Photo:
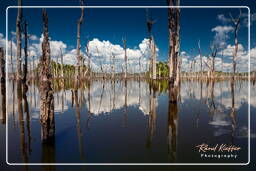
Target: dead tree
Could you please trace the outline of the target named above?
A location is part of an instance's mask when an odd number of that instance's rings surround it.
[[[83,58],[81,54],[80,55],[81,47],[80,40],[81,24],[83,23],[84,9],[83,7],[81,9],[81,15],[77,22],[77,49],[76,47],[77,53],[77,59],[76,72],[75,76],[76,74],[76,81],[77,83],[80,77],[80,70],[82,58]],[[81,6],[83,6],[84,3],[84,0],[81,0],[80,2]]]
[[[63,56],[62,49],[60,47],[60,51],[61,63],[61,77],[63,80],[64,76],[64,71],[63,66],[64,68],[63,64],[64,66],[63,61]]]
[[[236,72],[236,64],[238,49],[238,33],[240,25],[240,20],[242,13],[240,9],[240,13],[238,17],[239,18],[234,19],[231,13],[230,14],[231,19],[235,27],[234,34],[234,39],[235,47],[234,49],[232,61],[233,61],[233,80]]]
[[[116,78],[115,77],[115,56],[113,52],[112,53],[112,68],[111,66],[112,70],[112,79]]]
[[[4,51],[2,47],[0,47],[0,63],[1,71],[0,69],[1,74],[0,72],[1,80],[1,97],[2,105],[1,103],[2,107],[2,123],[4,124],[6,120],[6,86],[5,84],[6,80],[5,65],[5,58]]]
[[[13,62],[13,41],[12,43],[13,39],[13,37],[10,42],[10,51],[11,65],[13,77],[14,80],[15,78],[15,76]]]
[[[17,48],[16,57],[16,68],[17,90],[18,106],[19,120],[23,120],[23,116],[22,99],[22,76],[21,59],[22,54],[21,43],[21,31],[22,13],[22,8],[19,6],[22,6],[22,0],[18,0],[18,7],[19,5],[16,21],[16,44]]]
[[[128,60],[127,56],[127,52],[126,39],[123,39],[124,53],[125,69],[125,73],[124,77],[126,80],[127,76],[127,60]]]
[[[198,42],[198,49],[200,57],[200,67],[201,77],[203,73],[202,74],[203,67],[202,69],[203,65],[202,60],[202,56],[200,44],[200,39]]]
[[[32,76],[33,74],[33,78],[34,80],[36,76],[36,72],[35,61],[35,57],[33,55],[32,58],[33,62],[32,60],[33,69],[33,73]]]
[[[149,38],[149,45],[151,53],[151,58],[150,62],[151,60],[150,72],[151,78],[155,80],[156,78],[156,47],[152,33],[152,29],[153,25],[155,22],[156,21],[153,21],[151,17],[148,16],[148,12],[147,14],[147,27]]]
[[[83,60],[83,68],[84,74],[83,72],[84,77],[85,77],[88,71],[90,72],[89,69],[90,71],[91,60],[91,56],[89,48],[89,41],[90,43],[89,39],[86,44],[86,48],[85,51],[87,59],[88,59],[87,65],[86,69],[84,64],[85,62],[85,57]],[[89,78],[91,76],[89,72]]]
[[[26,83],[27,79],[28,67],[28,33],[27,28],[28,24],[26,20],[24,22],[24,38],[25,36],[24,45],[24,62],[25,60],[23,67],[23,73],[24,71],[23,78],[23,82],[24,88],[28,89],[27,88]]]
[[[168,54],[169,58],[169,78],[170,86],[173,87],[178,85],[177,78],[177,74],[178,60],[180,44],[179,34],[180,30],[179,22],[180,18],[180,9],[178,8],[168,8],[168,22],[169,42],[169,50]],[[167,0],[168,6],[179,6],[180,4],[180,0]]]
[[[48,17],[45,9],[43,9],[43,34],[44,36],[42,44],[42,55],[40,59],[40,75],[39,86],[40,94],[40,113],[41,131],[42,129],[41,135],[42,141],[46,141],[50,140],[54,137],[55,133],[54,108],[54,98],[53,94],[54,94],[52,86],[51,64],[51,59],[48,28]]]
[[[215,46],[212,48],[211,59],[211,78],[213,79],[215,76],[215,60],[217,53],[217,49]]]
[[[17,66],[17,80],[21,80],[22,78],[21,60],[22,53],[21,50],[21,30],[22,14],[22,8],[19,7],[18,10],[16,21],[16,36],[17,52],[16,56],[17,58],[16,57],[17,62],[16,60]],[[18,0],[18,6],[22,6],[22,0]]]
[[[91,78],[92,69],[91,66],[91,59],[92,61],[91,56],[89,49],[89,41],[88,39],[86,46],[86,55],[88,58],[88,64],[89,78]]]
[[[223,60],[224,52],[222,50],[221,63],[221,71],[223,74]]]

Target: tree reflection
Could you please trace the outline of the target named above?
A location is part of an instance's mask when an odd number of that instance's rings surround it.
[[[233,78],[230,83],[231,89],[231,111],[230,115],[232,122],[231,126],[232,126],[231,141],[233,144],[234,140],[236,125],[236,115],[235,100],[235,89],[234,91],[235,82]]]
[[[169,157],[172,162],[176,161],[177,142],[178,122],[178,107],[177,100],[178,92],[179,88],[170,84],[169,87],[169,96],[168,115],[168,130],[167,130],[168,152]]]
[[[149,109],[150,107],[149,115],[148,126],[149,128],[147,142],[147,147],[150,148],[151,146],[153,137],[155,133],[156,125],[156,116],[157,118],[156,109],[157,98],[156,95],[156,89],[154,88],[155,82],[156,81],[153,81],[153,85],[151,86],[150,87],[150,98]]]

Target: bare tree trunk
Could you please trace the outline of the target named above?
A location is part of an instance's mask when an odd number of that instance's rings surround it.
[[[112,79],[116,78],[115,77],[115,56],[112,52]]]
[[[176,78],[174,83],[176,87],[177,86],[179,85],[180,77],[180,72],[179,68],[180,70],[179,63],[180,62],[179,59],[180,43],[180,8],[176,8],[176,19],[175,17],[176,24],[175,22],[176,28],[176,37],[175,41],[176,39],[175,48],[175,59],[177,61],[175,61],[177,73],[176,71]],[[180,6],[180,0],[176,0],[176,6]]]
[[[141,71],[142,73],[141,64],[141,57],[139,57],[139,76],[141,79]]]
[[[86,46],[86,54],[88,58],[88,64],[87,68],[88,66],[87,71],[89,71],[89,80],[91,77],[91,71],[92,73],[91,68],[91,55],[89,49],[89,41],[88,39]]]
[[[147,14],[147,27],[149,38],[149,44],[151,53],[151,57],[150,61],[151,61],[150,69],[149,73],[150,71],[150,78],[155,80],[156,78],[156,48],[154,40],[152,33],[152,29],[154,22],[151,17],[148,16],[148,12]]]
[[[42,55],[40,59],[40,119],[42,128],[42,132],[41,137],[43,141],[47,141],[53,138],[54,138],[55,132],[54,110],[54,98],[53,94],[54,94],[52,86],[51,64],[50,47],[49,41],[48,24],[48,17],[45,9],[43,9],[43,32],[44,38],[42,44]]]
[[[28,88],[26,84],[27,79],[28,65],[27,66],[28,60],[28,36],[27,28],[28,24],[27,21],[25,21],[24,26],[24,33],[25,37],[24,44],[25,42],[24,47],[24,62],[25,60],[23,67],[23,73],[24,71],[23,80],[23,92],[24,90],[26,94]]]
[[[22,12],[22,8],[18,8],[18,12],[16,22],[16,38],[17,44],[16,42],[17,46],[17,59],[16,57],[17,61],[16,60],[17,66],[16,71],[17,73],[17,80],[21,80],[22,78],[21,60],[21,53],[22,55],[21,48],[21,28]],[[22,0],[18,0],[18,6],[22,6]]]
[[[180,13],[180,9],[178,8],[168,8],[168,20],[169,38],[169,51],[168,56],[169,54],[169,78],[170,86],[172,87],[177,85],[177,67],[179,51],[180,46],[179,43],[179,34],[180,28],[179,23]],[[179,6],[180,2],[179,0],[167,0],[169,6],[175,6],[173,5]]]
[[[1,71],[0,77],[1,75],[1,97],[2,99],[1,98],[2,105],[1,103],[2,109],[2,123],[5,124],[6,120],[6,84],[5,86],[6,81],[5,64],[5,58],[4,51],[2,47],[0,47],[0,65],[1,69],[0,73]]]
[[[153,38],[152,36],[151,45],[151,52],[152,66],[152,79],[155,80],[156,78],[156,46]]]
[[[126,39],[123,39],[123,43],[125,55],[124,57],[125,63],[125,73],[124,77],[126,80],[127,76],[127,50],[126,43]]]
[[[235,49],[234,49],[232,61],[233,61],[233,79],[234,79],[236,71],[236,62],[237,58],[238,46],[238,33],[240,24],[240,20],[242,13],[240,9],[240,13],[238,17],[239,18],[234,19],[231,14],[230,12],[230,16],[232,20],[235,27],[234,33],[234,37]]]
[[[201,75],[200,73],[201,77],[203,76],[203,72],[202,65],[203,67],[202,60],[202,56],[200,44],[200,39],[198,42],[198,49],[200,57],[200,71]]]
[[[62,49],[60,47],[60,51],[61,63],[61,76],[62,80],[64,76],[64,71],[63,64],[64,66],[63,58]]]
[[[17,46],[16,59],[16,68],[17,90],[18,104],[18,108],[19,114],[23,115],[22,114],[23,112],[22,103],[22,77],[21,60],[21,56],[22,52],[21,47],[21,27],[22,13],[22,9],[20,8],[18,8],[18,12],[16,20],[16,42]],[[22,6],[22,0],[18,0],[18,6]],[[20,115],[20,119],[24,120],[22,119]]]
[[[77,22],[77,58],[76,73],[76,81],[77,83],[80,78],[80,70],[82,58],[82,55],[80,53],[81,46],[80,43],[80,39],[81,25],[83,22],[84,10],[83,6],[81,9],[81,15],[78,21]],[[82,7],[83,5],[83,0],[81,0],[81,5]]]
[[[215,51],[213,48],[212,52],[212,56],[211,54],[212,57],[211,68],[211,79],[214,79],[215,77],[215,58],[217,54],[217,49],[215,46]]]
[[[15,76],[13,62],[13,41],[12,43],[13,37],[10,42],[10,51],[11,65],[12,71],[13,79],[15,79]]]
[[[181,59],[178,59],[177,69],[177,73],[176,84],[174,85],[179,86],[180,84],[180,79],[181,75],[180,77],[181,73],[180,75],[181,71],[181,66],[182,62]]]
[[[169,58],[169,81],[173,86],[176,74],[175,55],[175,47],[174,49],[175,43],[175,20],[174,18],[175,12],[173,8],[168,8],[168,20],[169,38],[169,54],[168,52]],[[174,4],[173,0],[168,0],[168,4],[169,6],[173,6]]]

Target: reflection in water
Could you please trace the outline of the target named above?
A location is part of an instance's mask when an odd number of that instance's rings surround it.
[[[146,162],[151,162],[151,157],[159,158],[160,160],[154,159],[158,162],[185,162],[178,154],[184,149],[184,142],[192,151],[195,144],[191,143],[200,139],[200,143],[207,139],[209,142],[232,143],[242,145],[238,138],[244,137],[246,129],[244,128],[247,124],[246,119],[238,124],[237,112],[247,100],[246,88],[247,82],[241,83],[241,89],[236,85],[237,81],[232,83],[228,81],[224,82],[210,81],[209,82],[183,81],[180,88],[172,90],[168,88],[168,82],[157,80],[153,82],[141,79],[111,80],[96,79],[82,82],[77,90],[72,87],[72,80],[67,80],[64,85],[61,80],[54,80],[54,112],[57,117],[56,136],[52,137],[51,141],[41,144],[37,141],[31,141],[41,134],[35,129],[32,134],[32,129],[38,125],[40,104],[37,82],[31,81],[28,85],[28,93],[21,93],[19,88],[19,82],[15,81],[9,83],[13,86],[8,87],[10,94],[7,105],[9,117],[14,117],[19,116],[20,141],[20,151],[22,155],[22,162],[30,162],[29,156],[38,153],[38,149],[41,149],[42,155],[41,159],[33,159],[33,161],[50,163],[53,162],[63,162],[63,157],[55,157],[58,156],[66,156],[65,163],[74,157],[74,162],[105,162],[100,156],[107,153],[111,161],[115,162],[117,153],[109,153],[107,149],[122,151],[127,149],[127,156],[134,158],[132,151],[136,151],[137,155],[144,152],[148,159]],[[127,138],[127,145],[123,142],[120,144],[119,138],[124,134],[124,136],[134,135],[134,142]],[[16,96],[12,93],[13,87],[17,87]],[[64,139],[65,135],[76,137],[72,139]],[[17,102],[13,108],[13,98],[17,98]],[[54,127],[47,125],[49,130],[54,131]],[[159,155],[155,156],[153,152],[159,150]],[[196,136],[190,135],[190,132],[196,132]],[[103,128],[104,133],[100,134],[100,128]],[[104,141],[113,140],[105,145]],[[129,162],[130,160],[123,159],[122,162]],[[78,151],[73,150],[75,145]],[[64,148],[67,153],[61,152]],[[245,115],[239,115],[242,117],[248,117]],[[118,122],[118,128],[114,125]],[[142,149],[149,150],[147,153]],[[139,128],[144,130],[137,129],[134,124]],[[239,135],[240,131],[244,135]],[[68,149],[73,149],[69,153]],[[107,133],[111,132],[110,137]],[[193,152],[192,155],[198,155]],[[120,135],[116,133],[120,131]],[[104,140],[100,138],[103,136]],[[130,148],[126,149],[128,145]],[[10,124],[14,126],[12,122]]]
[[[55,163],[55,139],[56,138],[52,137],[51,140],[46,143],[42,143],[41,146],[42,144],[42,158],[40,162],[43,163]],[[47,171],[56,171],[55,166],[48,165],[44,165],[46,166],[43,166],[43,169]]]
[[[179,87],[173,86],[170,83],[169,85],[169,95],[168,114],[168,126],[167,137],[168,145],[168,154],[171,161],[172,162],[176,162],[177,141],[178,117],[178,95]]]
[[[150,87],[150,99],[149,108],[150,108],[148,124],[149,129],[148,132],[149,132],[148,134],[147,147],[150,148],[151,146],[153,137],[155,132],[156,126],[156,116],[157,118],[156,109],[157,102],[156,93],[156,89],[151,86]],[[154,82],[153,85],[155,82],[154,80]]]
[[[81,161],[85,160],[84,159],[84,155],[83,140],[83,134],[81,128],[81,116],[79,103],[78,98],[78,90],[74,90],[74,96],[76,111],[76,119],[77,133],[79,146],[79,150]],[[80,97],[82,97],[81,95]],[[82,104],[81,102],[80,104]]]
[[[233,79],[232,79],[230,84],[231,88],[231,97],[232,101],[231,110],[230,116],[232,120],[232,132],[231,137],[232,137],[231,141],[232,143],[234,142],[234,138],[236,127],[236,116],[235,101],[235,93],[234,88],[235,84]]]

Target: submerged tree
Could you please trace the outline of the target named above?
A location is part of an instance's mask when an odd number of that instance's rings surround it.
[[[22,77],[21,60],[22,53],[21,44],[21,31],[22,13],[22,9],[23,8],[19,7],[18,10],[16,21],[16,42],[17,46],[16,57],[16,70],[17,88],[17,97],[18,101],[17,105],[19,117],[20,122],[21,121],[23,121],[23,115],[22,98]],[[20,0],[18,0],[18,6],[21,6],[22,5],[22,1]]]
[[[149,38],[149,44],[151,53],[151,57],[150,64],[151,62],[150,71],[150,75],[152,79],[156,79],[156,62],[157,64],[156,59],[156,46],[154,40],[154,38],[152,34],[152,29],[154,22],[148,15],[148,12],[147,15],[147,27]]]
[[[54,109],[54,98],[53,94],[54,94],[52,86],[51,64],[51,59],[48,28],[48,17],[45,9],[43,9],[43,36],[44,36],[42,44],[42,55],[40,59],[40,80],[39,85],[40,90],[40,119],[42,127],[42,134],[41,136],[43,141],[47,140],[54,137],[55,132]]]
[[[168,22],[169,42],[169,50],[168,54],[169,58],[169,102],[172,103],[177,103],[177,98],[179,82],[180,81],[178,73],[181,73],[177,70],[181,68],[177,66],[182,63],[180,61],[179,63],[178,55],[179,57],[180,41],[179,35],[180,29],[180,21],[179,23],[180,17],[180,11],[179,7],[173,8],[174,5],[179,6],[180,4],[180,0],[167,0],[169,6],[168,11]]]
[[[126,80],[127,76],[127,60],[128,60],[127,56],[127,52],[126,39],[123,39],[124,53],[125,69],[125,73],[124,77]]]
[[[27,28],[28,24],[26,20],[24,22],[24,38],[25,36],[24,45],[24,57],[23,72],[24,72],[23,77],[23,83],[25,90],[26,88],[25,92],[27,90],[26,81],[27,81],[28,65],[28,33]]]
[[[21,50],[21,30],[22,14],[22,9],[23,8],[19,7],[18,10],[16,21],[16,40],[17,48],[16,61],[17,65],[16,63],[17,69],[16,67],[17,76],[17,80],[20,81],[21,81],[22,77],[21,60],[22,53]],[[18,6],[23,6],[22,5],[22,0],[18,0]]]
[[[4,51],[2,47],[0,47],[0,63],[1,71],[0,69],[1,83],[1,96],[2,100],[1,98],[2,104],[1,103],[2,107],[2,122],[4,125],[6,118],[6,92],[5,79],[6,81],[5,74],[6,76],[5,69],[5,58]]]
[[[168,7],[168,22],[169,42],[169,50],[168,54],[169,58],[169,80],[171,87],[176,86],[178,85],[177,74],[178,64],[178,60],[180,44],[180,37],[179,39],[180,33],[180,21],[179,23],[180,17],[180,8],[174,8],[171,6],[179,6],[180,4],[180,0],[167,0],[167,2],[170,7],[169,9]]]
[[[76,83],[80,78],[80,70],[82,59],[83,58],[80,52],[81,50],[80,38],[81,26],[82,22],[83,24],[84,8],[82,7],[81,10],[81,15],[77,22],[77,49],[76,47],[77,53],[77,58],[76,73]],[[83,6],[84,2],[84,0],[82,0],[80,1],[81,7],[82,5]]]
[[[210,76],[212,80],[215,76],[215,60],[217,53],[217,49],[215,45],[213,48],[212,46],[211,60],[211,69]]]
[[[13,62],[13,36],[10,42],[10,51],[11,65],[13,77],[14,80],[15,78],[15,76]]]
[[[200,39],[198,42],[198,48],[200,59],[200,71],[201,77],[203,75],[203,71],[202,73],[203,69],[202,56],[200,43]]]
[[[240,24],[240,20],[242,13],[240,9],[240,13],[238,17],[239,18],[234,19],[231,13],[230,12],[230,16],[235,27],[234,34],[234,39],[235,47],[234,49],[232,61],[233,61],[233,80],[236,72],[236,64],[238,49],[238,32]]]
[[[115,55],[112,51],[112,64],[111,68],[112,72],[112,76],[111,76],[113,80],[115,77]]]

